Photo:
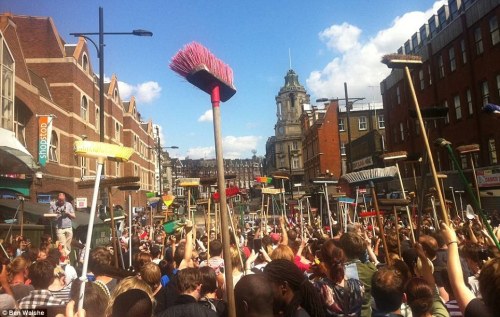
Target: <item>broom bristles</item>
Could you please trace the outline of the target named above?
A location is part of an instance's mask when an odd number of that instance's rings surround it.
[[[171,61],[169,67],[181,76],[186,77],[191,74],[192,71],[198,68],[202,65],[211,73],[229,86],[233,86],[233,70],[225,63],[216,57],[204,46],[196,42],[191,42],[178,51]]]
[[[377,168],[344,174],[341,178],[347,181],[348,183],[353,184],[362,183],[366,183],[370,181],[382,181],[392,179],[397,175],[397,169],[394,165],[390,167],[382,168]]]
[[[459,146],[455,149],[461,154],[464,154],[474,152],[478,152],[480,151],[480,147],[479,144],[471,144],[469,145],[465,145]]]

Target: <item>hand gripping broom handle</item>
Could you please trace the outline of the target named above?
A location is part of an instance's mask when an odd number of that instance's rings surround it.
[[[371,188],[371,193],[375,210],[376,214],[377,224],[379,228],[381,237],[383,243],[384,251],[386,259],[386,264],[388,265],[392,264],[390,262],[389,253],[386,240],[384,226],[382,221],[380,218],[380,214],[377,196],[374,183],[370,181],[369,185]]]
[[[474,194],[470,185],[466,178],[460,165],[451,147],[450,143],[442,144],[446,149],[449,156],[452,160],[459,174],[460,179],[464,185],[467,193],[469,197],[472,201],[474,205],[474,208],[478,211],[480,216],[483,221],[484,225],[485,225],[490,236],[493,240],[497,248],[500,250],[500,245],[498,240],[496,236],[493,232],[492,228],[479,204],[478,200]]]
[[[442,216],[446,224],[449,225],[449,221],[439,181],[437,177],[437,174],[432,154],[429,143],[427,134],[425,130],[425,125],[422,116],[412,80],[408,66],[404,66],[404,71],[409,85],[417,116],[419,123],[420,131],[423,138],[426,150],[428,155],[429,163],[431,170],[435,186],[439,200]]]

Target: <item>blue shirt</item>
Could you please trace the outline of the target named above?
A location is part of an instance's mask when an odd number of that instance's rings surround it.
[[[57,201],[56,203],[50,205],[49,211],[52,213],[58,214],[58,217],[56,219],[57,228],[60,229],[72,228],[72,221],[68,214],[70,214],[74,217],[75,215],[73,207],[70,202],[66,202],[62,205],[59,205]]]

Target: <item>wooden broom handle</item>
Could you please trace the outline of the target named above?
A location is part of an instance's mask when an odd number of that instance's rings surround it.
[[[379,228],[381,237],[383,243],[385,256],[386,258],[386,264],[388,265],[392,264],[390,262],[389,254],[387,246],[387,244],[385,236],[385,232],[383,224],[380,218],[380,215],[378,203],[376,192],[374,184],[371,184],[371,193],[375,209],[376,214],[377,224]]]

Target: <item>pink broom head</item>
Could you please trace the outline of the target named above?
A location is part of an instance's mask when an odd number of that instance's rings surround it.
[[[481,151],[480,150],[480,146],[477,144],[469,144],[471,145],[466,145],[458,146],[456,149],[458,153],[463,154],[477,152]]]
[[[196,42],[191,42],[178,51],[171,61],[169,67],[178,74],[187,79],[190,83],[209,94],[211,94],[214,87],[219,86],[220,92],[220,100],[224,102],[230,99],[236,93],[236,89],[233,84],[233,73],[231,68],[221,60],[217,58],[204,46]]]

